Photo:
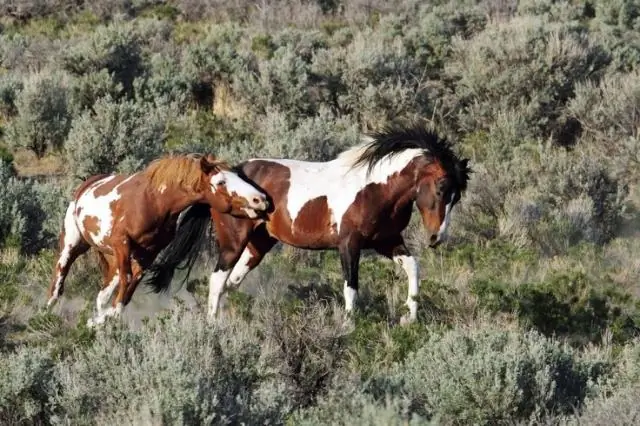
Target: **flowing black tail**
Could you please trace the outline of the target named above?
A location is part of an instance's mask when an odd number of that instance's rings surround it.
[[[150,287],[155,294],[169,290],[176,269],[188,271],[179,286],[181,287],[188,279],[192,269],[199,256],[205,249],[210,255],[213,247],[213,224],[210,213],[210,207],[205,204],[195,204],[186,210],[178,223],[175,237],[158,255],[152,264],[143,274],[141,282]]]

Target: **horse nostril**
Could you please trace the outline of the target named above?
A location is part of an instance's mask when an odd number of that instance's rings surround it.
[[[430,242],[431,244],[435,244],[436,243],[438,239],[438,235],[437,234],[433,234],[430,238]]]
[[[253,204],[256,205],[261,203],[261,201],[258,197],[254,197],[252,200]]]

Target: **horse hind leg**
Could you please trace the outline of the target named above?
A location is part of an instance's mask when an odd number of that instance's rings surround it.
[[[59,239],[59,256],[54,269],[54,275],[48,291],[48,298],[47,307],[51,307],[63,293],[64,289],[64,283],[70,268],[74,261],[88,250],[90,246],[84,240],[75,222],[74,215],[74,209],[75,203],[70,203],[66,213],[62,230]]]
[[[238,261],[234,267],[228,279],[228,283],[232,289],[237,289],[240,285],[248,273],[257,267],[265,256],[275,244],[276,240],[266,235],[260,235],[256,232],[251,239],[243,251]]]
[[[221,299],[227,288],[237,289],[249,272],[257,267],[264,257],[273,247],[278,242],[267,234],[265,227],[258,227],[251,235],[249,241],[243,250],[239,258],[235,263],[231,263],[232,267],[229,269],[220,268],[213,272],[210,278],[210,287],[208,309],[208,318],[210,322],[215,320],[219,307]]]
[[[96,316],[87,320],[87,326],[92,327],[104,323],[106,317],[110,315],[111,309],[107,307],[113,293],[119,282],[119,276],[113,258],[106,259],[108,258],[100,252],[99,256],[100,264],[104,277],[104,284],[97,297],[96,298]]]

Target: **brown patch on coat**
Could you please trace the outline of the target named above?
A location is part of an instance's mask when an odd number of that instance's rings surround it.
[[[303,240],[305,245],[311,248],[320,247],[330,244],[335,238],[335,228],[332,227],[331,214],[326,196],[322,196],[306,202],[299,212],[293,224],[292,233],[295,238]]]
[[[290,186],[290,178],[291,174],[289,168],[276,162],[265,160],[253,160],[243,164],[242,169],[245,175],[254,182],[268,195],[272,198],[272,207],[267,214],[268,220],[266,223],[266,229],[270,235],[277,235],[279,240],[288,243],[296,240],[292,233],[292,220],[289,214],[287,206],[288,200],[288,193]]]
[[[106,182],[100,184],[94,189],[93,193],[94,197],[98,197],[105,196],[112,192],[115,188],[119,184],[127,178],[123,175],[115,175],[113,179],[111,179]]]
[[[74,192],[73,197],[77,200],[84,191],[90,186],[94,183],[100,180],[109,176],[109,174],[97,174],[99,175],[95,175],[91,176],[84,181],[78,186]]]
[[[85,234],[85,239],[90,239],[86,236],[93,235],[97,235],[100,231],[100,219],[95,216],[86,216],[83,220],[83,230]]]

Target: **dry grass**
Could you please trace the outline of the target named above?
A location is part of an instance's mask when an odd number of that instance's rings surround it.
[[[19,176],[24,177],[35,177],[58,176],[64,175],[64,160],[59,154],[49,154],[39,160],[33,151],[21,149],[14,152],[14,165]]]

